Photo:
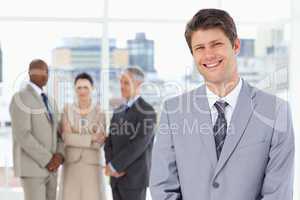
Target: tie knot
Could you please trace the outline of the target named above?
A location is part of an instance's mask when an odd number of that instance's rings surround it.
[[[43,98],[47,98],[46,94],[45,93],[41,93],[41,95]]]
[[[48,98],[46,94],[45,93],[41,93],[42,98],[45,103],[48,104]]]
[[[215,104],[214,104],[219,114],[224,114],[225,113],[225,109],[228,104],[227,102],[223,101],[216,101]]]
[[[127,112],[130,108],[131,107],[127,104],[125,104],[125,112]]]

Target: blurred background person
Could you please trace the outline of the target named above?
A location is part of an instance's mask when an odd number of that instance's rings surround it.
[[[10,112],[12,124],[14,171],[16,176],[20,177],[24,193],[25,200],[56,200],[57,176],[57,169],[63,161],[63,145],[57,131],[58,123],[58,110],[54,102],[48,98],[43,89],[43,87],[47,85],[48,79],[48,66],[43,60],[37,59],[31,62],[29,66],[29,72],[30,80],[27,86],[23,89],[15,94],[10,105]]]
[[[113,197],[113,200],[146,200],[146,189],[149,184],[149,176],[151,164],[151,158],[154,134],[153,130],[156,123],[156,113],[153,107],[140,96],[140,92],[141,86],[144,80],[144,74],[139,68],[127,68],[122,74],[120,80],[122,96],[126,102],[116,109],[112,117],[108,137],[105,143],[105,156],[107,164],[106,167],[106,175],[111,176],[111,185]]]
[[[62,134],[65,146],[65,151],[66,153],[62,179],[62,196],[63,200],[106,200],[104,181],[103,169],[100,164],[102,158],[100,148],[105,140],[105,115],[98,105],[94,104],[91,96],[93,89],[93,81],[90,75],[86,73],[82,73],[76,76],[74,83],[77,99],[74,104],[67,104],[65,105],[62,117]]]

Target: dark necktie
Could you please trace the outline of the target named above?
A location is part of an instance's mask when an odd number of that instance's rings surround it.
[[[125,106],[125,113],[127,113],[130,108],[127,103]]]
[[[227,129],[227,123],[225,115],[225,109],[228,104],[227,102],[217,101],[214,105],[216,108],[218,112],[218,116],[215,124],[213,128],[215,142],[217,155],[217,159],[219,159],[223,146],[225,141]]]
[[[41,93],[42,98],[47,110],[49,118],[50,118],[51,123],[53,123],[53,117],[50,109],[49,104],[48,98],[45,93]]]

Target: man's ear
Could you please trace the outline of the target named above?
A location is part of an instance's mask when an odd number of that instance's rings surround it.
[[[32,76],[33,76],[32,72],[29,70],[28,72],[29,80],[32,80]]]
[[[233,47],[234,53],[236,56],[240,53],[241,43],[239,38],[236,38],[234,42],[234,46]]]
[[[141,86],[143,82],[139,80],[136,80],[136,84],[138,87],[142,87]]]

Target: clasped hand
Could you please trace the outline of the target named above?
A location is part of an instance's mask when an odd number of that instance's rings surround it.
[[[50,161],[47,165],[46,167],[49,172],[55,172],[63,162],[63,156],[61,154],[57,153],[53,154],[53,155]]]
[[[105,168],[105,175],[107,176],[111,176],[117,178],[119,178],[125,175],[127,173],[123,172],[119,172],[121,173],[117,172],[113,172],[109,166],[110,165],[106,165]]]
[[[105,142],[106,136],[102,133],[94,133],[96,134],[92,134],[92,141],[99,144],[103,144]]]

